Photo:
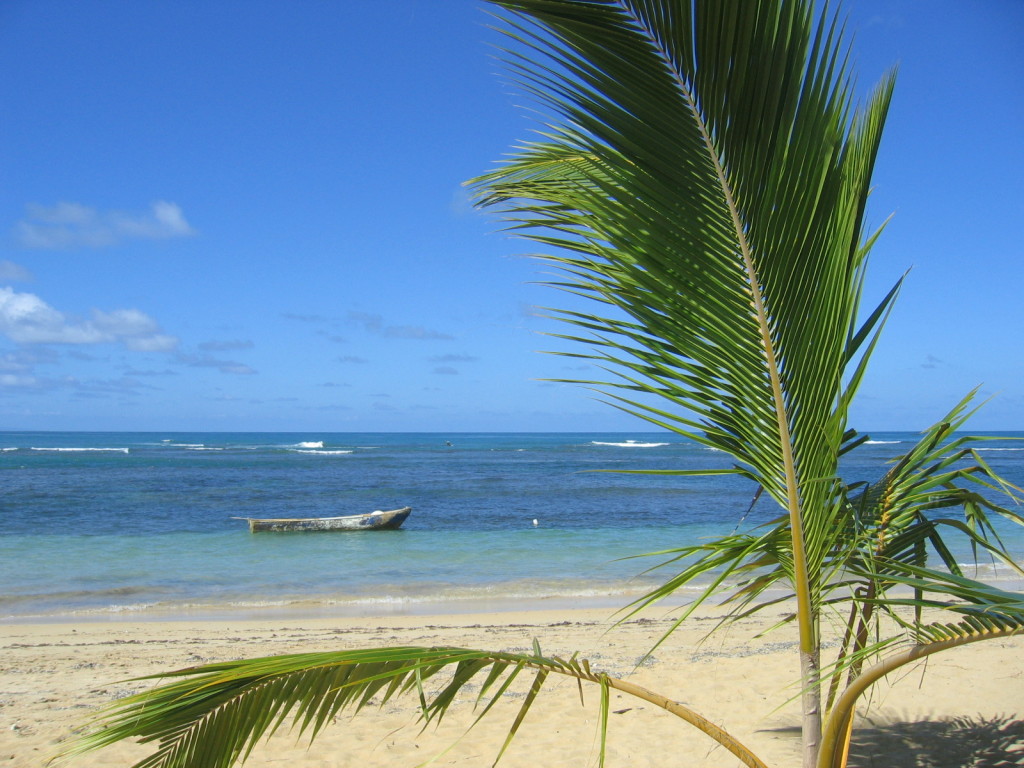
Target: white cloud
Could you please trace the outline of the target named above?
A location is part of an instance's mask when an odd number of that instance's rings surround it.
[[[63,314],[47,304],[34,294],[16,292],[10,288],[0,288],[0,331],[16,343],[98,343],[100,339],[97,329],[79,325],[69,324]]]
[[[205,351],[229,351],[251,349],[256,345],[250,340],[243,340],[238,339],[234,340],[216,340],[199,343],[198,348]]]
[[[157,333],[157,334],[135,337],[125,337],[123,341],[126,347],[134,351],[147,352],[169,352],[177,349],[179,345],[179,339],[173,336]]]
[[[139,310],[127,309],[108,312],[93,310],[91,319],[79,321],[70,319],[34,294],[17,292],[8,287],[0,287],[0,333],[19,344],[91,344],[120,343],[135,351],[170,351],[177,348],[178,340],[174,337],[162,334],[157,323]]]
[[[116,211],[102,211],[77,203],[61,202],[51,207],[34,204],[27,205],[27,217],[16,225],[16,235],[23,246],[36,249],[60,249],[82,247],[96,248],[114,245],[130,240],[166,239],[194,235],[195,231],[187,221],[179,205],[164,201],[157,201],[150,206],[149,210],[141,213],[131,213]]]
[[[93,324],[98,328],[113,335],[134,336],[141,336],[153,334],[158,330],[157,324],[145,314],[135,309],[126,309],[124,310],[115,310],[109,313],[98,310],[93,310]]]
[[[188,353],[180,353],[176,356],[179,363],[192,367],[205,368],[215,368],[222,373],[237,375],[254,375],[258,372],[251,367],[241,362],[210,357],[205,355],[199,355]]]
[[[23,348],[10,351],[0,355],[0,372],[15,373],[31,373],[37,365],[54,364],[59,361],[58,353],[48,348],[42,347],[41,348],[27,349]]]
[[[0,387],[9,388],[33,388],[39,385],[38,380],[33,376],[27,375],[5,374],[0,374]]]
[[[313,323],[329,323],[331,322],[330,318],[316,314],[307,314],[286,312],[288,313],[281,313],[284,318],[300,322]]]
[[[471,193],[465,187],[459,186],[453,192],[451,201],[449,206],[452,213],[460,218],[474,212],[473,198]]]
[[[367,332],[389,338],[420,340],[451,340],[455,337],[448,334],[421,326],[402,326],[386,325],[382,316],[378,314],[352,311],[346,313],[349,321],[360,326]]]
[[[0,281],[7,282],[27,282],[32,280],[32,274],[25,268],[8,260],[2,260],[0,263]]]

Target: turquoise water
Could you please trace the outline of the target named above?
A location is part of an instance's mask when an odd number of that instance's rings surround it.
[[[658,578],[641,572],[660,560],[621,558],[689,543],[767,520],[779,512],[764,500],[746,515],[754,490],[747,481],[728,477],[700,478],[624,475],[591,470],[726,468],[726,456],[666,434],[430,434],[20,433],[0,433],[0,473],[5,488],[0,505],[0,620],[177,616],[292,610],[306,613],[412,611],[427,605],[492,607],[504,601],[604,599],[620,606]],[[249,534],[242,517],[317,516],[358,513],[409,505],[415,510],[401,531],[340,534]],[[892,432],[858,449],[848,463],[848,476],[871,480],[916,436]],[[1024,448],[996,442],[983,455],[1010,480],[1024,485]],[[1024,537],[1016,527],[1003,529],[1024,561]]]

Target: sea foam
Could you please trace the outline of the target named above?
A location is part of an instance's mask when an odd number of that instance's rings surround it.
[[[48,452],[113,452],[129,454],[129,448],[86,447],[31,447],[31,451]]]
[[[608,442],[592,441],[593,445],[634,448],[644,448],[663,447],[669,445],[669,443],[661,442],[640,442],[633,440],[628,440],[624,442]]]

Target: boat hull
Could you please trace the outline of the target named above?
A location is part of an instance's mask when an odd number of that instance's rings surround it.
[[[267,519],[240,518],[248,521],[250,532],[319,532],[389,530],[399,529],[411,512],[410,506],[400,509],[383,512],[377,512],[361,515],[314,518],[289,518]]]

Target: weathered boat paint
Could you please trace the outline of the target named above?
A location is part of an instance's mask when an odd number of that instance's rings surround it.
[[[401,526],[412,511],[410,506],[399,509],[348,516],[312,518],[288,518],[260,519],[239,517],[233,519],[243,519],[248,521],[250,532],[287,532],[298,531],[317,532],[340,531],[393,530]]]

